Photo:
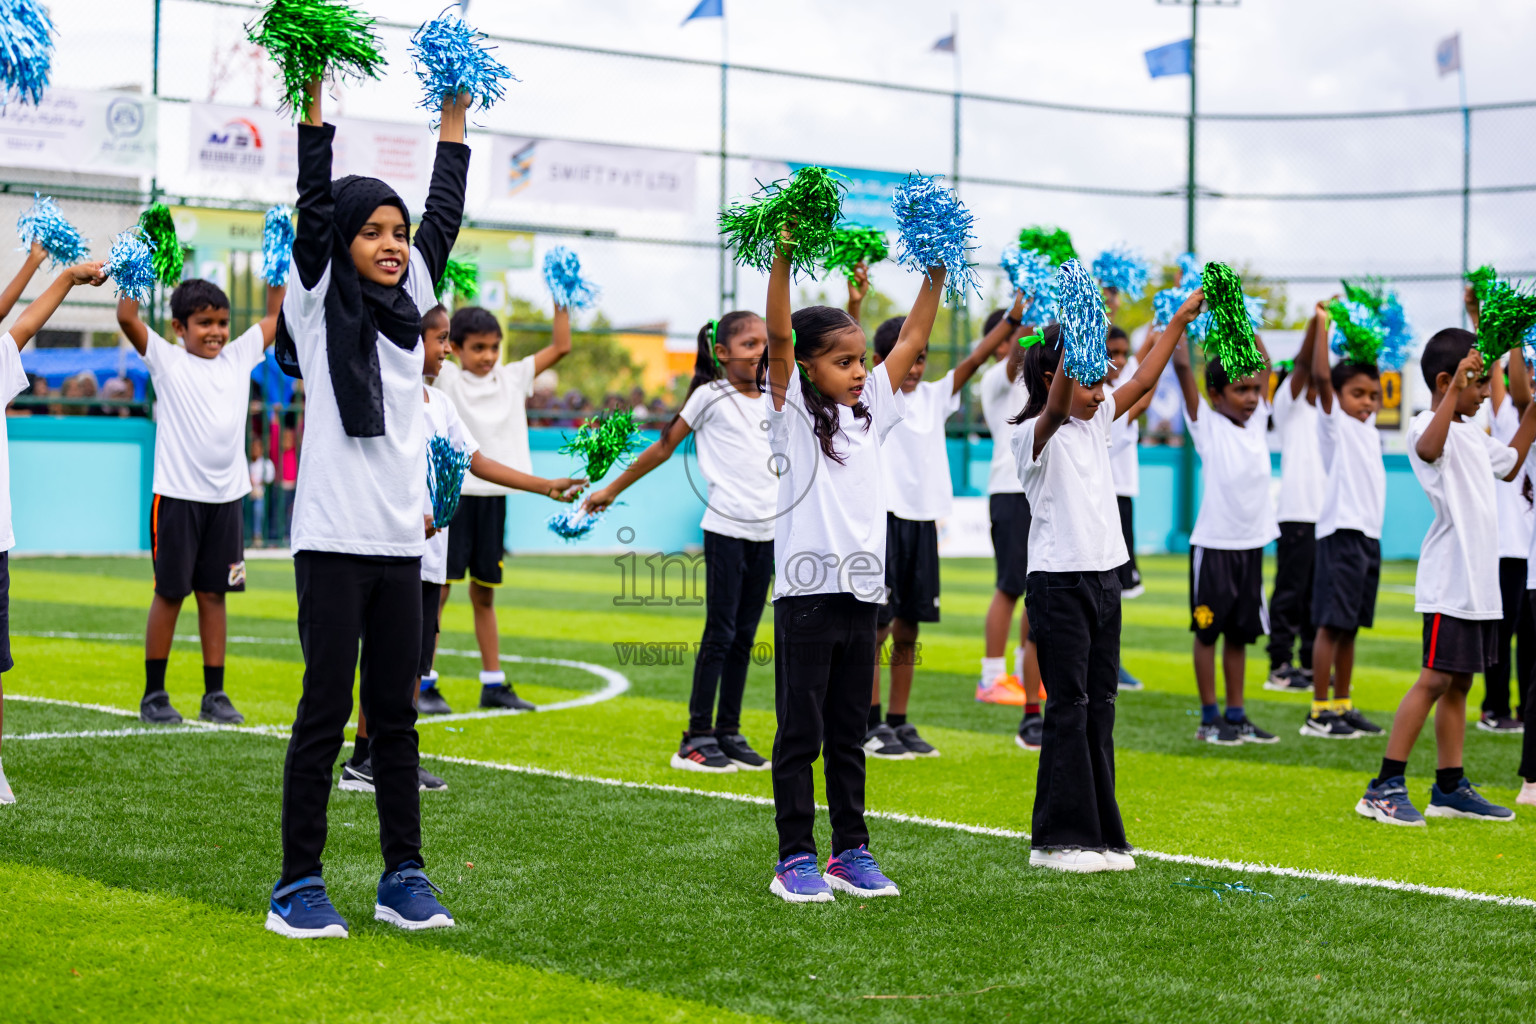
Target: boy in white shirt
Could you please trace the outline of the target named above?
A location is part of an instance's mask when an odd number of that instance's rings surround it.
[[[1219,745],[1277,742],[1277,737],[1257,727],[1246,716],[1243,699],[1246,647],[1268,631],[1262,576],[1263,548],[1280,534],[1270,493],[1270,458],[1266,438],[1268,371],[1233,381],[1215,358],[1209,359],[1205,368],[1206,397],[1199,394],[1190,365],[1187,344],[1181,344],[1173,355],[1193,443],[1201,458],[1204,487],[1200,508],[1190,538],[1190,600],[1195,672],[1203,711],[1195,739]],[[1222,664],[1227,700],[1225,715],[1217,715],[1214,644],[1224,637]]]
[[[898,389],[905,398],[905,415],[887,435],[879,456],[888,503],[884,576],[889,593],[877,616],[877,649],[891,638],[890,699],[887,717],[881,719],[880,662],[875,666],[871,707],[863,747],[872,757],[907,760],[915,756],[938,756],[938,751],[907,720],[908,701],[913,680],[920,622],[939,622],[940,583],[937,522],[953,508],[944,422],[960,408],[961,390],[1009,333],[1009,325],[1000,319],[959,364],[937,381],[924,382],[928,348],[922,348]],[[874,334],[874,365],[879,366],[896,345],[906,318],[900,315],[883,321]]]
[[[223,725],[244,722],[223,688],[227,621],[225,594],[245,589],[243,520],[245,497],[252,492],[251,465],[245,458],[251,375],[275,337],[285,288],[267,288],[267,315],[231,342],[229,300],[220,287],[203,279],[187,279],[170,294],[171,321],[179,347],[162,338],[141,320],[137,301],[120,299],[117,312],[119,328],[148,365],[157,398],[151,537],[155,579],[145,638],[145,688],[139,714],[144,723],[174,724],[183,721],[165,691],[166,670],[181,606],[189,592],[196,596],[205,688],[198,718]]]
[[[501,362],[502,331],[495,316],[481,307],[464,307],[453,313],[448,334],[456,363],[444,363],[434,385],[450,397],[469,432],[479,440],[487,457],[526,474],[532,471],[525,402],[533,392],[535,378],[563,358],[571,349],[569,309],[556,306],[550,345],[514,363]],[[506,496],[511,490],[496,483],[468,477],[451,527],[443,604],[448,600],[451,583],[468,579],[477,643],[482,658],[480,707],[530,710],[535,706],[517,696],[501,668],[498,631],[494,603],[494,588],[501,585],[506,542]]]
[[[1498,584],[1496,481],[1513,479],[1520,470],[1536,430],[1536,405],[1527,408],[1511,445],[1500,444],[1469,421],[1488,394],[1488,382],[1472,332],[1448,327],[1429,339],[1419,360],[1426,384],[1433,389],[1432,407],[1412,418],[1407,435],[1408,459],[1436,514],[1422,544],[1415,587],[1415,610],[1423,614],[1423,669],[1397,709],[1379,775],[1369,783],[1355,810],[1386,825],[1424,826],[1426,820],[1409,799],[1405,781],[1406,761],[1431,711],[1436,718],[1437,771],[1426,814],[1489,821],[1511,821],[1515,814],[1482,798],[1464,777],[1462,765],[1466,701],[1473,677],[1493,663],[1502,602]]]

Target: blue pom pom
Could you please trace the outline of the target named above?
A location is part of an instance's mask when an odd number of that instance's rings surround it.
[[[506,80],[517,81],[508,68],[491,56],[490,49],[480,43],[486,37],[457,17],[446,14],[422,25],[412,37],[410,51],[415,63],[415,73],[425,89],[421,107],[435,112],[440,110],[443,99],[464,93],[471,97],[471,108],[487,109],[504,98]]]
[[[571,250],[563,246],[557,246],[546,253],[543,269],[546,284],[554,298],[555,305],[569,309],[585,308],[595,300],[598,290],[583,279],[579,257]]]
[[[1176,260],[1181,272],[1180,285],[1192,290],[1199,286],[1202,279],[1201,274],[1203,264],[1195,253],[1183,253]]]
[[[1065,370],[1072,378],[1085,385],[1091,385],[1103,379],[1108,367],[1106,340],[1109,323],[1099,286],[1078,259],[1069,259],[1060,266],[1056,281],[1057,315],[1061,326]]]
[[[36,193],[34,204],[18,217],[17,234],[24,243],[23,252],[34,243],[40,244],[48,254],[54,265],[74,265],[88,258],[88,245],[77,230],[65,220],[53,199]]]
[[[603,518],[604,512],[589,513],[579,505],[556,513],[548,518],[547,527],[564,541],[573,542],[581,539],[588,535]]]
[[[279,287],[286,283],[290,271],[292,250],[295,239],[295,229],[291,209],[283,204],[268,208],[265,215],[263,234],[263,277],[270,286]]]
[[[0,95],[0,107],[13,100],[37,106],[49,85],[55,29],[45,8],[35,0],[0,0],[0,83],[4,87]]]
[[[967,256],[976,248],[972,231],[974,216],[959,200],[952,190],[941,185],[938,178],[912,174],[894,192],[892,208],[898,222],[901,249],[897,260],[905,267],[926,275],[931,267],[942,266],[946,269],[945,289],[947,298],[954,303],[962,303],[970,290],[980,294],[980,282]]]
[[[1378,366],[1400,370],[1408,359],[1413,346],[1413,335],[1412,328],[1395,293],[1387,293],[1378,316],[1385,333],[1385,339],[1378,361]],[[1536,327],[1526,337],[1527,346],[1536,345]]]
[[[116,294],[120,298],[128,298],[142,304],[148,302],[157,279],[152,259],[152,248],[134,228],[119,234],[114,241],[103,269],[114,281]]]
[[[1093,276],[1103,288],[1116,290],[1129,301],[1137,301],[1145,294],[1150,274],[1150,268],[1146,260],[1126,247],[1106,249],[1093,261],[1092,268]]]
[[[1178,285],[1157,292],[1154,296],[1154,322],[1165,326],[1194,290],[1202,286],[1202,265],[1197,255],[1192,253],[1183,253],[1176,259],[1181,275]],[[1189,338],[1196,342],[1203,342],[1213,323],[1212,313],[1208,310],[1199,315],[1189,326],[1186,332]],[[1251,321],[1255,310],[1249,303],[1249,297],[1245,296],[1245,306],[1249,311]],[[1262,300],[1253,300],[1260,303],[1262,308]]]
[[[1003,252],[1000,262],[1014,288],[1022,292],[1025,304],[1022,315],[1025,323],[1034,326],[1043,326],[1056,318],[1056,271],[1047,256],[1037,251],[1028,251],[1013,247]]]
[[[462,484],[472,458],[472,453],[456,448],[446,436],[435,433],[427,443],[427,485],[432,507],[434,524],[440,529],[446,528],[455,515],[460,499]]]

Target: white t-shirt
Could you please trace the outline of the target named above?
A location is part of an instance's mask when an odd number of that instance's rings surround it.
[[[725,380],[715,380],[700,386],[688,397],[678,415],[694,433],[698,464],[707,497],[701,528],[717,535],[759,542],[773,540],[779,483],[774,471],[774,457],[768,441],[768,415],[770,399],[765,392],[749,397]],[[699,482],[689,477],[697,494]]]
[[[248,466],[249,477],[252,493],[263,488],[275,481],[275,467],[270,459],[264,456],[259,459],[251,460]]]
[[[861,396],[871,418],[856,419],[850,407],[838,405],[839,429],[834,439],[841,463],[824,456],[804,400],[800,373],[791,374],[782,409],[774,411],[770,397],[768,412],[770,446],[780,468],[775,536],[775,597],[847,592],[863,601],[878,604],[888,599],[884,579],[887,502],[878,452],[885,438],[904,415],[904,395],[892,391],[886,365],[880,364],[868,376]]]
[[[154,383],[156,431],[153,479],[153,493],[167,497],[207,503],[229,503],[251,493],[245,444],[252,370],[264,360],[265,346],[261,325],[254,325],[228,344],[212,360],[198,357],[147,329],[148,338],[144,358]]]
[[[1497,546],[1488,542],[1498,531],[1496,483],[1515,466],[1516,453],[1468,421],[1451,421],[1440,459],[1428,464],[1417,454],[1417,442],[1433,418],[1433,412],[1425,409],[1411,420],[1406,437],[1408,460],[1436,515],[1422,543],[1415,586],[1415,612],[1441,613],[1468,620],[1492,620],[1502,618]]]
[[[952,483],[947,456],[945,422],[960,406],[960,396],[954,389],[954,373],[952,369],[938,381],[922,381],[913,392],[904,394],[905,412],[880,448],[889,511],[903,519],[915,521],[933,521],[948,515],[952,508]]]
[[[1139,422],[1128,414],[1112,422],[1110,438],[1110,464],[1114,487],[1114,493],[1118,496],[1135,497],[1139,495]],[[1105,394],[1111,394],[1134,375],[1139,364],[1137,359],[1131,355],[1113,383],[1106,383]]]
[[[1010,442],[1016,428],[1006,421],[1021,412],[1029,399],[1020,374],[1019,380],[1009,382],[1006,372],[1006,360],[1001,360],[989,367],[981,377],[979,387],[983,416],[992,437],[992,451],[987,489],[989,495],[1003,493],[1023,493],[1023,486],[1019,480]]]
[[[482,450],[488,458],[525,473],[532,473],[525,400],[534,393],[535,356],[531,355],[514,363],[498,364],[487,374],[480,376],[464,372],[457,364],[445,361],[433,385],[450,397],[469,432],[483,443]],[[503,496],[513,492],[509,489],[471,476],[464,483],[463,494],[477,496]]]
[[[1277,507],[1277,519],[1281,522],[1317,523],[1322,512],[1326,475],[1321,454],[1319,434],[1321,416],[1316,406],[1306,400],[1304,387],[1301,397],[1292,397],[1291,382],[1288,378],[1277,388],[1273,408],[1273,422],[1280,436],[1281,458],[1281,484]]]
[[[27,389],[29,384],[21,363],[19,350],[10,332],[0,335],[0,399],[0,406],[8,405],[10,401]],[[12,508],[9,481],[8,427],[5,416],[0,416],[0,552],[10,551],[16,544],[12,523]]]
[[[420,557],[424,548],[422,508],[426,469],[422,391],[422,352],[420,340],[406,351],[381,334],[377,341],[386,434],[376,437],[351,437],[344,431],[329,374],[324,300],[332,276],[329,262],[314,289],[305,289],[300,275],[292,276],[282,309],[295,345],[305,385],[305,430],[297,480],[291,538],[291,549],[379,556]],[[419,310],[435,304],[426,262],[413,246],[405,286]]]
[[[456,449],[472,454],[480,448],[475,439],[464,426],[451,400],[440,389],[423,384],[425,392],[424,413],[425,421],[424,444],[428,444],[434,435],[443,435]],[[446,564],[448,548],[448,528],[444,523],[431,538],[426,539],[421,567],[421,580],[429,582],[446,583]],[[429,489],[424,489],[423,516],[432,514],[432,503]],[[474,478],[466,472],[465,483]]]
[[[1523,492],[1530,474],[1529,461],[1513,481],[1498,481],[1496,485],[1500,558],[1527,559],[1536,520],[1536,510]],[[1520,416],[1507,396],[1499,409],[1489,417],[1491,437],[1507,445],[1517,432]]]
[[[1325,494],[1321,513],[1316,522],[1315,536],[1319,539],[1341,530],[1358,530],[1368,537],[1380,540],[1384,518],[1386,479],[1381,442],[1374,413],[1364,422],[1345,413],[1335,396],[1331,413],[1323,416],[1319,410],[1319,443],[1326,469]]]
[[[1116,399],[1111,391],[1090,421],[1070,417],[1043,446],[1037,459],[1033,452],[1038,415],[1018,425],[1010,442],[1033,516],[1029,536],[1029,572],[1109,571],[1129,560],[1121,528],[1109,454]]]
[[[1266,436],[1268,404],[1262,402],[1243,427],[1213,410],[1201,396],[1196,418],[1189,416],[1189,431],[1202,461],[1203,492],[1197,518],[1189,540],[1193,546],[1225,550],[1248,550],[1263,547],[1280,535],[1270,491],[1271,465]]]

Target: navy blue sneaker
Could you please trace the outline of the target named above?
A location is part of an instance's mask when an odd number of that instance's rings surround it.
[[[861,897],[869,897],[900,894],[895,884],[883,874],[865,844],[853,849],[844,851],[831,859],[823,879],[831,887]]]
[[[454,926],[455,922],[448,910],[439,902],[434,894],[443,891],[429,880],[420,866],[412,862],[406,862],[399,870],[383,874],[379,883],[374,918],[408,930],[418,930]]]
[[[1425,811],[1426,816],[1473,819],[1488,821],[1513,821],[1516,815],[1508,808],[1493,804],[1478,793],[1471,782],[1463,776],[1456,788],[1449,793],[1442,792],[1436,784],[1432,784],[1430,802]]]
[[[823,879],[817,868],[817,859],[814,853],[798,853],[776,864],[774,881],[770,884],[770,892],[789,902],[831,902],[834,898],[832,890]]]
[[[1425,819],[1413,805],[1408,795],[1404,776],[1396,776],[1388,779],[1372,780],[1363,796],[1354,808],[1358,814],[1385,824],[1422,827],[1426,825]]]
[[[286,886],[274,885],[265,928],[287,938],[319,938],[334,937],[345,938],[349,936],[348,925],[336,910],[329,899],[323,879],[317,875],[302,878]]]

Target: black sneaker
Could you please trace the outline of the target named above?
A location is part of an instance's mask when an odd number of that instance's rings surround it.
[[[935,757],[940,756],[940,752],[920,736],[915,726],[909,723],[905,723],[894,728],[895,735],[902,745],[917,757]]]
[[[1040,751],[1043,740],[1043,717],[1036,715],[1023,720],[1019,730],[1015,737],[1015,744],[1026,751]]]
[[[452,710],[435,685],[421,690],[418,697],[418,713],[429,715],[451,714]]]
[[[517,696],[512,687],[506,684],[482,685],[480,700],[480,707],[484,709],[512,709],[524,711],[536,710],[535,705]]]
[[[1300,735],[1328,739],[1345,740],[1358,738],[1362,735],[1339,714],[1330,710],[1307,716],[1300,728]]]
[[[884,759],[912,760],[916,756],[907,748],[897,736],[895,731],[887,724],[882,722],[867,731],[863,743],[863,748],[869,756]]]
[[[1279,737],[1258,727],[1244,716],[1242,720],[1233,724],[1236,728],[1241,739],[1245,743],[1253,743],[1270,744],[1279,742]]]
[[[678,753],[671,756],[670,767],[682,770],[711,773],[733,773],[737,771],[737,766],[722,750],[715,737],[710,735],[691,737],[685,732]]]
[[[144,696],[141,701],[139,716],[142,723],[153,724],[179,724],[183,722],[183,717],[170,703],[168,695],[163,689]]]
[[[445,780],[434,775],[418,765],[417,772],[420,792],[439,792],[448,790],[448,785]]]
[[[1313,680],[1309,671],[1295,668],[1288,663],[1272,668],[1268,677],[1263,685],[1265,690],[1286,693],[1296,693],[1311,692],[1313,688]]]
[[[1340,715],[1341,719],[1355,730],[1359,735],[1379,735],[1383,733],[1383,729],[1366,718],[1358,709],[1352,707]]]
[[[355,764],[350,761],[343,762],[342,769],[338,785],[339,789],[346,791],[371,793],[375,792],[374,779],[370,759],[365,758],[361,763]]]
[[[223,689],[206,693],[202,698],[199,717],[202,721],[228,725],[239,725],[244,723],[244,717],[234,706]]]
[[[734,734],[715,737],[718,748],[738,769],[749,771],[765,771],[771,769],[771,763],[751,747],[743,734]]]
[[[1506,716],[1496,716],[1484,713],[1477,721],[1476,726],[1481,730],[1504,735],[1520,735],[1524,733],[1524,726],[1522,722],[1514,718]]]
[[[1198,725],[1195,740],[1208,743],[1215,745],[1240,746],[1243,742],[1243,738],[1237,727],[1223,718],[1219,718],[1215,721]]]

